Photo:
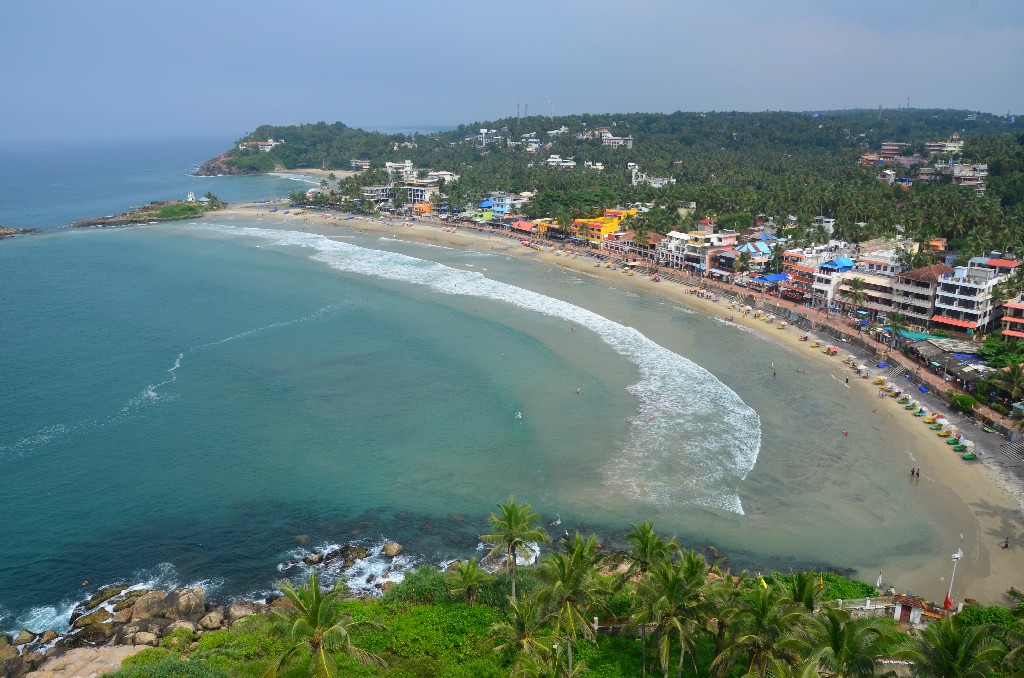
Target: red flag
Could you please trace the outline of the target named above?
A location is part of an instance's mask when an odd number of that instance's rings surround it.
[[[951,608],[953,603],[948,594],[947,594],[945,598],[944,605],[944,609],[948,612]]]

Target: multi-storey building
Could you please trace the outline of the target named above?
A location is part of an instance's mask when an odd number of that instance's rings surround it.
[[[925,143],[926,152],[930,155],[956,155],[961,153],[963,149],[964,143],[959,134],[955,132],[945,141],[934,141]]]
[[[1019,262],[997,258],[975,257],[970,259],[966,267],[956,267],[953,274],[939,279],[935,303],[935,314],[931,320],[945,329],[962,330],[968,333],[985,332],[995,326],[1000,316],[1000,307],[993,294],[995,287],[1006,280],[1019,267]]]
[[[1001,318],[1002,334],[1008,340],[1017,340],[1024,339],[1024,295],[1021,295],[1009,302],[1003,304],[1003,317]]]
[[[939,278],[954,275],[954,269],[943,264],[932,265],[897,273],[894,279],[893,290],[893,309],[905,316],[909,328],[916,331],[926,331],[932,328],[932,318],[935,314],[935,300]]]
[[[732,230],[720,233],[686,232],[672,231],[660,243],[658,253],[660,258],[667,265],[673,268],[686,270],[691,273],[704,274],[712,267],[710,260],[712,253],[717,249],[732,247],[736,245],[738,234]]]

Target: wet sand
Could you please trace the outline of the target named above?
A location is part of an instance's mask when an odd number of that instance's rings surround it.
[[[843,349],[837,357],[828,357],[808,343],[799,341],[803,332],[794,327],[780,329],[752,316],[745,317],[722,304],[689,293],[690,286],[668,282],[655,282],[640,274],[628,276],[623,271],[594,266],[594,258],[568,256],[522,247],[518,238],[462,227],[451,231],[438,222],[331,218],[317,211],[297,210],[270,212],[263,205],[239,205],[222,212],[226,216],[269,218],[285,227],[330,235],[338,228],[451,247],[495,252],[563,268],[617,285],[627,285],[639,292],[668,299],[674,303],[719,318],[732,317],[736,326],[755,332],[797,353],[807,370],[849,376],[850,404],[895,425],[886,428],[898,431],[898,439],[884,441],[889,450],[906,452],[907,477],[893,479],[893,491],[927,493],[921,501],[962,503],[970,509],[970,519],[951,530],[962,529],[964,556],[957,568],[953,599],[973,598],[986,603],[1007,603],[1005,592],[1012,586],[1024,589],[1024,493],[1021,480],[1024,470],[996,449],[987,448],[988,456],[981,462],[968,463],[950,451],[943,439],[891,398],[880,399],[872,379],[860,379],[841,360],[852,352]],[[952,559],[916,558],[911,552],[894,561],[909,573],[909,577],[932,585],[914,584],[922,593],[940,601],[951,569]],[[921,479],[910,480],[910,467],[921,468]],[[964,433],[971,439],[982,435],[980,429]],[[1010,549],[1001,549],[1005,537],[1010,537]],[[950,553],[958,547],[954,536]]]

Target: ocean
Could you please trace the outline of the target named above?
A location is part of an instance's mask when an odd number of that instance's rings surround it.
[[[125,148],[76,148],[0,157],[1,181],[14,183],[16,198],[0,207],[0,224],[41,229],[42,233],[0,241],[0,312],[4,350],[0,355],[0,512],[0,630],[63,628],[75,603],[98,586],[115,582],[203,586],[211,599],[269,595],[280,577],[302,578],[309,570],[296,559],[352,542],[378,552],[387,539],[406,547],[395,563],[373,556],[351,571],[329,570],[367,593],[411,567],[479,554],[489,511],[510,496],[535,505],[550,532],[596,531],[613,547],[630,524],[651,518],[657,529],[699,549],[712,544],[738,567],[763,570],[824,566],[871,574],[883,564],[910,570],[915,558],[946,552],[945,526],[966,519],[966,508],[894,490],[910,457],[883,442],[896,437],[878,418],[849,410],[849,390],[832,374],[804,373],[800,354],[670,302],[507,255],[406,242],[336,227],[298,231],[262,219],[225,217],[121,229],[75,230],[59,228],[75,218],[119,212],[134,204],[209,190],[230,201],[272,198],[306,185],[295,176],[192,178],[188,172],[227,143],[153,141],[138,156]]]

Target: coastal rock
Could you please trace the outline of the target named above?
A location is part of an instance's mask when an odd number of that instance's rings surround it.
[[[399,544],[395,542],[387,542],[383,548],[382,553],[385,557],[394,558],[403,552],[403,547]]]
[[[105,643],[114,633],[114,629],[111,624],[99,623],[93,623],[86,626],[73,636],[70,636],[64,646],[71,648],[80,647],[88,645],[99,645]]]
[[[128,587],[127,585],[115,585],[102,588],[91,596],[85,603],[85,609],[90,610],[113,597],[125,591]]]
[[[74,676],[95,676],[104,675],[117,671],[125,658],[133,655],[142,649],[128,646],[118,646],[114,647],[88,648],[74,649],[60,656],[48,658],[40,667],[38,673],[29,674],[29,678],[48,678]]]
[[[134,635],[133,645],[138,645],[157,646],[159,643],[159,637],[155,634],[147,632],[139,632]]]
[[[112,618],[112,622],[122,624],[127,622],[131,620],[132,615],[132,611],[130,607],[129,608],[125,608],[115,612]]]
[[[194,634],[197,630],[198,627],[196,623],[185,620],[178,620],[180,621],[175,621],[167,627],[166,634],[169,635],[180,629],[186,629]]]
[[[229,625],[232,625],[242,618],[263,612],[267,607],[263,605],[252,601],[240,600],[232,603],[227,610],[227,620]]]
[[[191,622],[198,622],[205,612],[205,591],[200,588],[187,588],[176,590],[167,595],[163,602],[164,608],[162,616],[172,620],[185,620]],[[139,608],[137,602],[135,609]]]
[[[72,624],[72,629],[81,629],[93,624],[101,624],[108,621],[112,618],[112,614],[106,610],[101,608],[78,618]]]
[[[324,561],[324,555],[314,553],[303,558],[303,562],[308,565],[318,565]]]
[[[135,603],[135,601],[144,595],[149,592],[144,589],[138,589],[127,592],[122,600],[118,601],[114,604],[114,610],[115,612],[131,608]]]
[[[39,638],[41,644],[47,644],[52,642],[59,637],[57,633],[52,630],[45,630]]]
[[[244,175],[257,173],[252,171],[242,170],[228,163],[226,154],[221,154],[216,157],[206,162],[195,171],[194,176]]]
[[[22,629],[18,636],[14,639],[13,644],[18,645],[24,645],[32,642],[38,637],[26,629]]]
[[[220,607],[215,607],[199,620],[199,627],[205,630],[216,630],[222,628],[224,624],[224,608]]]
[[[284,596],[280,596],[270,601],[269,607],[273,609],[290,610],[295,609],[295,605],[292,600]]]
[[[165,602],[166,595],[164,591],[157,590],[146,593],[137,599],[132,607],[132,621],[140,620],[163,616],[164,611],[166,608]]]
[[[4,661],[10,659],[18,657],[19,653],[16,647],[6,642],[0,642],[0,661]]]

